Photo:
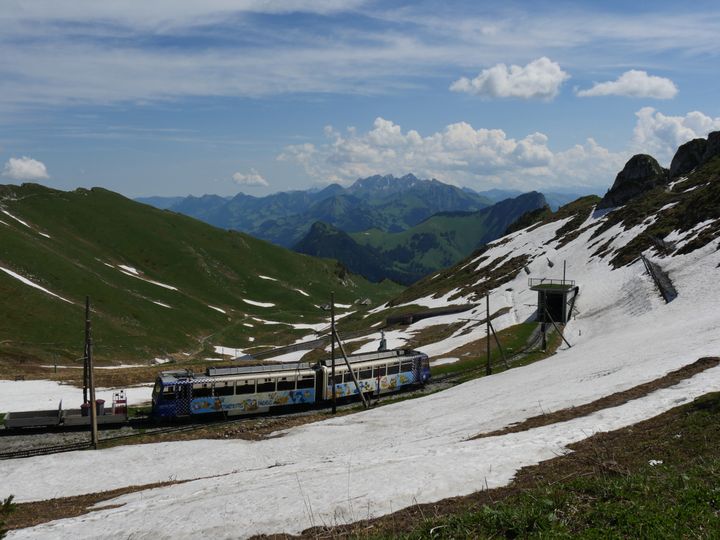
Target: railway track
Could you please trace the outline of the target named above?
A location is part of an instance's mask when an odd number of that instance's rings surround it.
[[[74,443],[62,445],[58,445],[38,447],[14,451],[0,453],[0,460],[17,459],[37,456],[53,454],[86,449],[92,445],[88,442],[81,442],[77,443]]]
[[[255,422],[274,415],[263,415],[262,416],[246,417],[189,424],[177,426],[157,427],[144,427],[140,422],[137,432],[107,437],[99,439],[98,444],[100,448],[116,443],[141,437],[188,432],[209,428],[216,428],[224,426]],[[90,449],[93,445],[88,441],[54,445],[40,446],[5,452],[0,452],[0,460],[18,459],[73,451]],[[306,411],[284,414],[283,416],[295,416],[306,414]]]
[[[146,436],[153,436],[196,431],[196,430],[255,422],[264,418],[273,417],[277,415],[263,415],[259,416],[245,417],[207,422],[161,427],[148,427],[149,419],[140,417],[134,420],[137,432],[106,437],[99,440],[98,445],[102,447]],[[47,446],[41,446],[6,452],[0,452],[0,460],[18,459],[30,457],[88,449],[92,446],[89,441],[71,443]],[[474,373],[483,374],[485,367],[479,367],[467,371],[434,376],[425,387],[404,393],[406,398],[435,392],[462,382]],[[539,329],[531,336],[524,348],[508,358],[510,365],[522,358],[529,352],[538,348],[541,341],[541,335]],[[317,411],[317,407],[306,411],[283,414],[283,416],[297,416]],[[352,402],[338,406],[340,408],[358,407],[357,403]],[[548,329],[548,334],[552,334],[552,329]],[[392,400],[393,396],[387,396]]]

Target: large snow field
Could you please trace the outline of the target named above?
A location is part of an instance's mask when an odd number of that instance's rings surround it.
[[[435,394],[284,431],[281,436],[255,442],[240,440],[208,440],[121,447],[95,452],[77,452],[0,463],[0,498],[13,493],[19,501],[39,500],[175,479],[196,479],[187,483],[133,493],[100,504],[120,506],[11,533],[10,538],[192,538],[202,536],[233,538],[260,533],[297,532],[313,525],[340,523],[384,514],[417,503],[428,502],[508,483],[519,468],[564,453],[566,445],[600,432],[634,424],[710,391],[720,390],[720,367],[708,370],[678,384],[624,404],[565,422],[496,437],[468,440],[476,434],[496,430],[534,415],[585,403],[657,378],[703,356],[720,355],[720,289],[716,282],[720,256],[716,242],[688,255],[658,260],[673,278],[679,297],[666,306],[639,264],[611,271],[605,261],[588,258],[595,249],[586,247],[590,230],[560,249],[545,244],[561,224],[556,223],[513,236],[511,241],[484,253],[492,259],[515,250],[536,252],[538,256],[530,265],[531,277],[562,277],[562,260],[568,260],[567,276],[580,284],[577,317],[567,325],[566,334],[572,346],[541,362],[469,382]],[[493,321],[498,329],[523,321],[532,314],[536,294],[528,290],[527,275],[523,273],[491,293],[491,310],[510,306],[510,312]],[[461,337],[457,334],[424,348],[439,356],[455,348],[457,343],[482,337],[480,330]],[[630,240],[639,229],[622,235],[622,243]],[[474,311],[479,319],[485,313],[482,302]],[[388,333],[387,338],[401,342],[402,336]],[[599,244],[619,230],[605,232]],[[456,315],[458,320],[470,317],[468,312]],[[497,264],[490,260],[482,262],[490,268]],[[550,270],[547,257],[556,264]]]

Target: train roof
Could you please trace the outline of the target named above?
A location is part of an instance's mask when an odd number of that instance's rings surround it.
[[[268,375],[286,375],[303,371],[309,371],[319,364],[298,362],[296,363],[287,363],[264,365],[243,366],[207,367],[205,374],[196,374],[189,370],[182,370],[162,371],[159,376],[163,383],[170,384],[182,381],[212,380],[218,377],[237,375],[237,376]],[[391,359],[399,357],[412,356],[422,353],[407,349],[394,349],[390,350],[356,354],[347,356],[351,364]],[[336,354],[336,365],[345,363],[342,354]],[[327,359],[320,363],[329,363],[329,359]]]

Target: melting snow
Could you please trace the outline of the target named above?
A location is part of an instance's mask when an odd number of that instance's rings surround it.
[[[82,402],[82,388],[47,380],[21,381],[14,381],[0,380],[0,412],[49,410],[58,408],[58,404],[62,400],[64,409],[78,408]],[[150,401],[152,384],[145,384],[125,388],[129,405],[133,405]],[[97,388],[96,393],[97,399],[104,399],[107,404],[111,404],[113,392],[119,389]]]
[[[257,276],[261,279],[273,281],[278,281],[277,279],[267,276],[261,275]]]
[[[456,357],[444,357],[446,358],[441,358],[431,361],[430,364],[432,367],[436,366],[454,363],[458,361],[460,359]]]
[[[241,299],[247,304],[259,307],[273,307],[276,305],[273,303],[260,302],[242,298],[244,299]]]
[[[118,265],[118,267],[128,273],[130,273],[136,276],[137,276],[141,275],[139,271],[133,267],[132,267],[125,265]]]
[[[71,301],[56,294],[22,276],[4,267],[0,267],[0,270],[17,279],[23,283],[37,289],[61,300],[68,303],[72,303]]]
[[[299,293],[303,295],[304,296],[309,297],[310,295],[304,291],[300,289],[292,289]]]
[[[179,290],[176,287],[160,282],[148,279],[140,275],[139,271],[132,267],[127,266],[123,265],[118,265],[117,268],[124,274],[161,287],[171,290],[175,291]]]
[[[215,306],[209,305],[207,306],[212,309],[221,313],[226,314],[227,312],[223,309]]]
[[[220,346],[214,346],[214,352],[221,355],[228,356],[237,357],[242,356],[246,354],[243,350],[239,348]]]
[[[1,211],[9,217],[28,228],[32,229],[32,227],[27,223],[19,218],[15,216],[6,210],[4,209],[0,209],[0,211]]]
[[[155,304],[165,308],[171,309],[171,306],[167,304],[157,301],[153,301],[155,300],[151,301]]]

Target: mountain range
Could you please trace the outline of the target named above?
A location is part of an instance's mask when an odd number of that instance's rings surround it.
[[[391,175],[370,177],[358,180],[348,188],[333,183],[318,192],[313,190],[281,192],[263,197],[255,197],[241,193],[231,198],[209,195],[198,197],[187,197],[179,201],[175,198],[166,199],[155,197],[136,199],[140,202],[162,207],[191,216],[221,228],[239,230],[284,247],[292,247],[305,236],[315,222],[320,221],[349,233],[372,229],[396,232],[415,226],[435,213],[446,211],[477,211],[494,203],[487,197],[434,180],[423,180],[409,174],[398,178]]]
[[[376,229],[349,234],[327,223],[316,222],[308,233],[293,249],[299,252],[320,257],[336,259],[353,272],[358,273],[373,281],[389,278],[399,283],[408,285],[429,274],[451,265],[467,256],[482,245],[503,235],[506,229],[526,212],[547,207],[546,201],[541,193],[531,192],[511,199],[504,200],[481,210],[473,212],[439,212],[407,230],[396,232],[388,232]]]

